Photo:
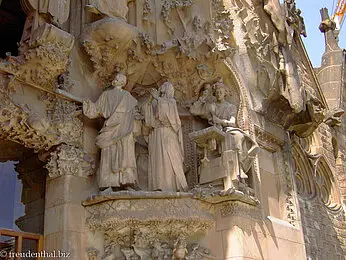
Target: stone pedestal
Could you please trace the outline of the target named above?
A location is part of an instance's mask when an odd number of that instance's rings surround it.
[[[163,192],[121,191],[119,192],[102,193],[91,197],[83,203],[87,212],[86,221],[86,225],[90,231],[88,233],[88,256],[96,254],[103,259],[181,259],[172,257],[176,254],[181,254],[192,257],[200,257],[190,259],[205,259],[203,255],[209,255],[208,251],[197,243],[214,224],[214,219],[213,210],[211,204],[195,199],[192,193]]]

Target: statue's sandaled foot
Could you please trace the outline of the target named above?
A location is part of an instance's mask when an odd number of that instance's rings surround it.
[[[112,187],[104,187],[100,188],[100,193],[103,194],[108,194],[112,192],[113,192]]]
[[[128,184],[130,185],[126,185],[122,186],[122,190],[133,191],[138,191],[142,189],[136,184]]]
[[[112,190],[115,192],[120,191],[123,189],[120,187],[112,187]]]

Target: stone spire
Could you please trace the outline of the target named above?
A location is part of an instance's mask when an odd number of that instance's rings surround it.
[[[343,71],[344,57],[343,50],[339,47],[338,42],[337,36],[335,32],[335,24],[329,17],[327,8],[323,8],[320,11],[322,21],[319,27],[320,31],[325,34],[325,51],[322,58],[321,68],[317,69],[317,76],[321,85],[322,91],[323,91],[330,109],[332,110],[340,108],[340,102],[342,83],[342,75]]]

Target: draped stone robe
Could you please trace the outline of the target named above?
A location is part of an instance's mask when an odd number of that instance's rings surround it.
[[[106,119],[104,125],[96,139],[97,146],[101,148],[101,158],[99,172],[99,188],[112,187],[117,187],[131,184],[138,183],[135,152],[135,141],[133,133],[134,127],[134,119],[135,108],[137,101],[130,93],[125,90],[114,88],[113,89],[104,91],[95,103],[89,102],[83,102],[83,110],[85,115],[90,118],[96,118],[101,116]]]
[[[176,102],[174,98],[159,97],[158,99],[153,102],[149,102],[144,105],[145,124],[152,129],[149,135],[148,145],[149,153],[149,160],[148,177],[149,181],[148,185],[150,190],[175,191],[186,191],[188,188],[183,169],[183,162],[184,160],[183,145],[181,123],[178,113]]]
[[[221,123],[216,123],[215,125],[227,133],[225,144],[223,150],[235,150],[238,154],[238,158],[240,166],[240,171],[239,176],[242,178],[249,178],[246,174],[250,169],[253,164],[256,155],[258,151],[258,146],[256,142],[246,133],[237,127],[225,126]],[[215,103],[211,112],[214,118],[210,121],[215,121],[215,118],[223,120],[229,120],[233,117],[236,118],[236,107],[226,101],[220,103]]]

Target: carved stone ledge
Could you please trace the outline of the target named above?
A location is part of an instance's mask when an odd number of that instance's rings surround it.
[[[214,217],[211,210],[212,206],[197,200],[193,199],[191,193],[156,192],[128,191],[122,191],[118,192],[112,192],[107,195],[101,195],[93,196],[82,204],[86,207],[87,215],[86,223],[90,230],[103,233],[118,245],[123,247],[130,246],[130,236],[134,230],[140,232],[147,238],[147,242],[164,241],[171,241],[182,235],[186,238],[192,236],[201,235],[214,225]]]
[[[215,204],[223,202],[234,201],[238,201],[254,206],[256,206],[260,204],[260,202],[256,197],[249,194],[250,193],[252,189],[248,187],[247,186],[245,192],[234,189],[224,190],[220,190],[210,185],[211,186],[205,187],[196,186],[192,191],[194,195],[194,198],[203,201],[213,204]]]
[[[236,201],[230,201],[232,202],[227,202],[218,204],[216,208],[216,212],[222,217],[230,217],[237,216],[256,219],[260,219],[262,218],[261,214],[261,210],[258,208],[248,204]]]
[[[272,151],[270,152],[274,152],[280,150],[284,144],[284,140],[282,140],[273,135],[256,125],[255,126],[255,130],[256,140],[260,147]]]
[[[193,193],[185,192],[171,192],[165,191],[167,192],[147,191],[129,191],[125,190],[116,192],[110,192],[107,190],[91,195],[87,200],[83,201],[82,205],[85,206],[91,206],[96,204],[113,200],[130,199],[170,199],[175,198],[173,199],[182,198],[191,198],[193,197]]]
[[[68,58],[74,42],[74,37],[70,34],[50,24],[44,24],[36,29],[31,38],[29,45],[29,50],[17,57],[9,56],[7,59],[0,62],[0,70],[13,75],[22,81],[40,86],[40,88],[51,90],[55,89],[55,84],[57,77],[65,71],[68,63]]]
[[[82,150],[73,146],[64,144],[59,146],[55,151],[51,153],[51,156],[46,166],[44,166],[48,169],[50,178],[55,178],[64,175],[73,175],[83,177],[87,177],[93,174],[95,170],[95,163],[92,157],[91,157]]]

